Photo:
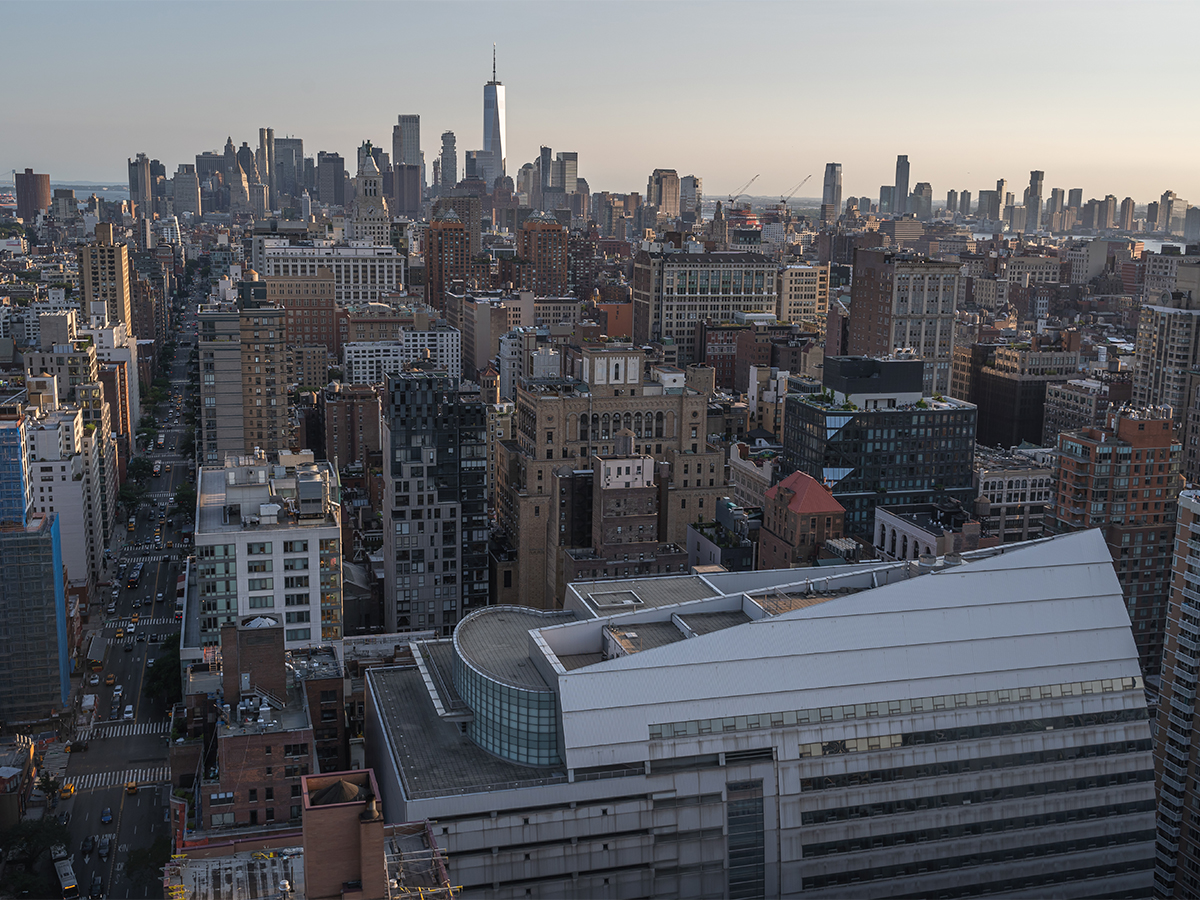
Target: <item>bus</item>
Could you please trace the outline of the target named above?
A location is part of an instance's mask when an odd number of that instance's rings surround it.
[[[157,477],[162,474],[162,461],[155,461],[153,468],[153,476]]]
[[[138,563],[133,569],[130,574],[127,581],[127,588],[131,589],[138,587],[143,571],[143,563]]]
[[[61,887],[63,900],[76,900],[81,897],[69,855],[63,845],[58,844],[51,847],[51,854],[54,864],[55,872]]]
[[[130,517],[127,522],[127,532],[132,533],[136,531],[136,517]]]

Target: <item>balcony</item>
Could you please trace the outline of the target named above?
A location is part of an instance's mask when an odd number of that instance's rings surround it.
[[[1186,765],[1182,767],[1164,758],[1163,762],[1164,768],[1180,779],[1186,780],[1187,774],[1187,770]]]
[[[1195,689],[1191,685],[1178,681],[1171,685],[1173,699],[1178,698],[1187,701],[1189,708],[1196,697]]]
[[[1171,696],[1171,706],[1180,713],[1189,718],[1194,714],[1194,707],[1192,702],[1188,700],[1182,699],[1176,695]]]
[[[1164,800],[1158,804],[1159,824],[1159,831],[1166,834],[1178,841],[1179,831],[1178,825],[1182,822],[1182,811]]]
[[[1176,780],[1175,776],[1165,771],[1161,775],[1164,786],[1165,785],[1179,792],[1184,792],[1186,789],[1185,782],[1181,780]]]
[[[1169,712],[1168,715],[1169,722],[1176,726],[1181,732],[1186,734],[1191,731],[1193,727],[1191,719],[1178,716],[1173,712]]]

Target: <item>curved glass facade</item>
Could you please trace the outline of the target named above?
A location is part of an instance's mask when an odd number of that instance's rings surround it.
[[[456,689],[475,715],[467,727],[467,735],[480,747],[509,761],[529,766],[549,766],[561,764],[556,693],[548,689],[539,690],[515,686],[485,673],[465,658],[456,630],[452,676]],[[481,610],[473,616],[486,615],[490,610]]]

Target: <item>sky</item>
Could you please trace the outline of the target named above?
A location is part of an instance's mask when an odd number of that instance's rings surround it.
[[[880,185],[893,183],[896,154],[909,155],[911,185],[928,180],[938,200],[950,189],[979,192],[1005,177],[1019,198],[1032,168],[1046,171],[1045,187],[1083,188],[1085,199],[1110,193],[1145,203],[1169,189],[1200,204],[1200,169],[1194,162],[1200,122],[1187,98],[1200,73],[1200,56],[1174,45],[1169,35],[1196,33],[1200,11],[1196,3],[984,2],[436,2],[8,2],[0,4],[0,29],[10,79],[0,109],[0,180],[9,181],[11,169],[50,172],[53,181],[126,182],[125,160],[141,152],[163,161],[169,174],[200,151],[222,149],[227,136],[256,148],[259,126],[303,138],[306,156],[331,150],[352,161],[363,139],[389,149],[397,114],[418,113],[429,172],[444,129],[456,132],[461,174],[465,150],[482,146],[482,85],[490,78],[493,41],[507,95],[508,173],[534,158],[540,145],[579,152],[579,173],[594,191],[644,191],[648,174],[657,166],[703,177],[706,196],[725,196],[757,174],[752,195],[782,195],[811,173],[798,197],[819,196],[825,162],[843,164],[843,196],[878,196]]]

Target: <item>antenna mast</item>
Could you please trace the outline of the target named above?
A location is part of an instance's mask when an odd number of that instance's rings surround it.
[[[493,77],[492,81],[495,82],[496,80],[496,45],[494,42],[493,47]]]

